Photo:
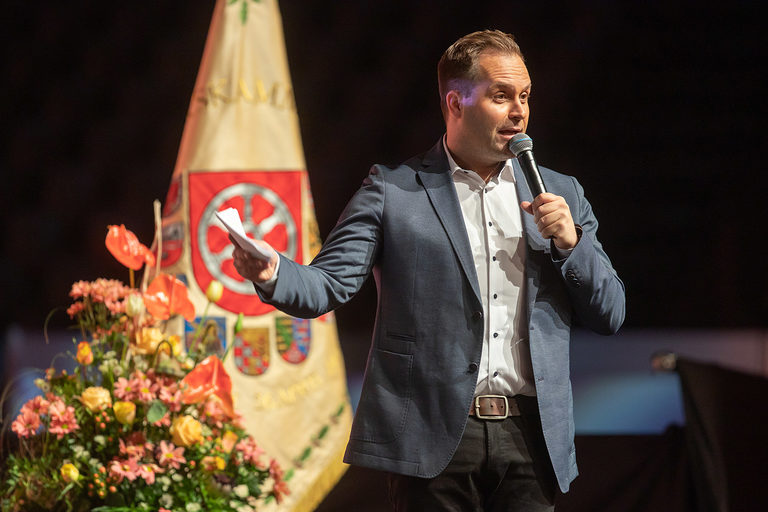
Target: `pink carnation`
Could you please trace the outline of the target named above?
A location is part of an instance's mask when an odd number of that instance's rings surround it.
[[[51,403],[49,407],[50,422],[49,431],[54,434],[60,439],[65,435],[80,428],[75,417],[75,409],[71,406],[67,406],[62,400],[58,400]]]
[[[105,305],[113,315],[118,315],[125,312],[126,306],[124,301],[117,301],[106,299],[104,302]]]
[[[134,481],[139,475],[138,473],[139,469],[137,462],[132,459],[122,460],[114,459],[110,462],[109,469],[109,476],[118,483],[122,482],[125,477],[130,481]]]
[[[42,396],[39,395],[31,399],[22,407],[21,412],[28,410],[38,415],[47,414],[50,403]]]
[[[219,400],[214,397],[210,397],[204,404],[203,414],[202,418],[210,425],[215,426],[221,429],[228,420],[229,419],[227,414],[224,410]]]
[[[184,447],[176,447],[172,442],[160,441],[158,460],[161,466],[170,466],[176,469],[180,469],[180,464],[186,463],[186,460],[183,455],[184,451]]]
[[[182,406],[181,397],[181,392],[176,384],[168,385],[158,384],[157,397],[168,407],[171,412],[179,412]]]
[[[123,439],[119,439],[119,453],[133,460],[138,460],[142,458],[145,454],[145,450],[143,445],[137,445],[126,443]]]
[[[23,409],[11,426],[12,431],[20,437],[30,437],[36,434],[37,430],[41,426],[39,415],[34,412],[30,409]]]
[[[237,443],[235,447],[237,451],[242,453],[244,462],[249,463],[260,468],[265,468],[264,464],[261,462],[260,458],[264,451],[256,443],[252,437],[248,436]]]
[[[130,385],[136,392],[140,401],[147,403],[153,401],[156,397],[152,389],[153,385],[150,379],[146,378],[145,376],[135,375],[133,379],[130,381]]]
[[[278,462],[274,459],[272,459],[269,466],[269,473],[272,478],[276,481],[281,481],[284,473]]]
[[[114,395],[118,400],[125,401],[132,401],[138,397],[138,391],[136,385],[135,379],[128,380],[121,376],[115,383],[113,391]]]
[[[285,481],[280,480],[275,482],[272,492],[275,498],[275,500],[279,505],[282,501],[284,496],[290,494],[289,487]]]
[[[152,485],[155,481],[155,474],[163,471],[158,465],[147,463],[143,463],[138,465],[138,475],[143,478],[148,485]]]
[[[126,286],[121,282],[117,280],[110,280],[101,278],[91,283],[90,292],[91,298],[96,302],[113,302],[123,298],[131,292],[131,288]]]
[[[78,281],[73,284],[69,295],[73,298],[79,298],[84,297],[89,295],[91,286],[89,282],[83,281]]]
[[[74,317],[85,309],[85,304],[82,302],[74,302],[67,310],[67,312],[70,317],[71,318],[75,318]]]

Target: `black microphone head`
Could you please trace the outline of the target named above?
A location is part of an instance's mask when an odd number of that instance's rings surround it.
[[[508,145],[511,152],[516,156],[525,151],[532,151],[533,145],[533,141],[527,134],[523,133],[518,133],[512,137]]]

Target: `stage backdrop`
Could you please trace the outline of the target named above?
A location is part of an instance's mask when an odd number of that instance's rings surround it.
[[[251,283],[243,280],[232,267],[232,246],[222,225],[214,217],[215,211],[233,207],[240,212],[247,233],[270,242],[274,248],[293,259],[307,264],[321,247],[304,159],[278,6],[275,0],[220,0],[216,3],[181,142],[178,158],[162,214],[162,269],[185,280],[199,314],[206,307],[205,290],[214,278],[224,284],[224,297],[208,310],[206,350],[222,354],[232,345],[225,365],[233,381],[236,408],[245,415],[247,429],[270,456],[274,456],[290,474],[291,493],[280,506],[281,510],[312,511],[345,471],[342,457],[352,420],[344,368],[333,313],[314,320],[295,319],[259,301]],[[237,315],[244,312],[243,329],[234,335]]]

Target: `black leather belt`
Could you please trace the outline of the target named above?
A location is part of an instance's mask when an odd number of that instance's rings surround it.
[[[490,420],[502,420],[508,417],[521,415],[519,405],[514,397],[508,397],[501,395],[481,395],[474,398],[470,407],[469,415],[479,419]]]

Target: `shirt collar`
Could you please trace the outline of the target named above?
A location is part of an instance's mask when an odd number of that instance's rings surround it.
[[[452,175],[459,171],[465,172],[469,171],[474,172],[463,168],[457,164],[447,146],[446,141],[446,136],[444,135],[442,139],[443,148],[447,157],[450,170]],[[498,175],[499,179],[515,183],[514,169],[512,159],[507,159],[503,167]]]

